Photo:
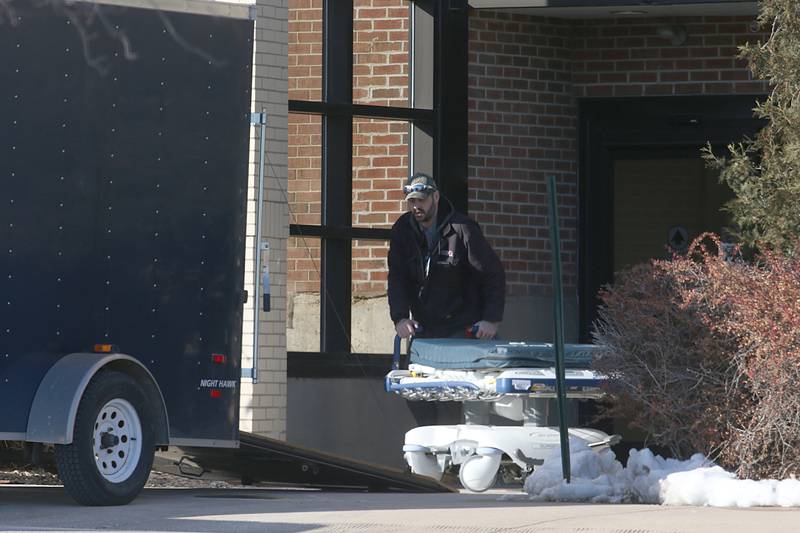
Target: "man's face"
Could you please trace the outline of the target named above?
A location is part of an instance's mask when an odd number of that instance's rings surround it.
[[[408,200],[409,209],[417,222],[424,225],[430,224],[434,219],[436,215],[439,196],[438,190],[433,192],[434,193],[423,199],[417,198],[412,198]]]

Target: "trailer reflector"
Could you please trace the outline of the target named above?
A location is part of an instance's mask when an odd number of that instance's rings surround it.
[[[210,392],[211,399],[212,398],[220,398],[221,396],[221,390],[217,389],[212,389]]]
[[[114,345],[110,344],[95,344],[91,350],[95,353],[111,353],[115,351]]]
[[[223,354],[213,354],[211,355],[212,359],[212,362],[216,364],[226,364],[227,362],[227,356]]]

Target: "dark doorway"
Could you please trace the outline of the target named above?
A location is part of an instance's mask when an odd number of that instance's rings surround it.
[[[588,341],[598,305],[597,292],[602,286],[614,282],[614,272],[655,257],[667,257],[667,245],[679,249],[687,246],[693,238],[705,231],[723,232],[729,221],[722,208],[732,194],[726,186],[719,184],[716,173],[705,167],[700,151],[709,141],[720,153],[728,143],[738,141],[757,132],[759,125],[752,112],[758,95],[723,97],[679,97],[644,99],[586,101],[580,105],[580,236],[579,263],[580,333],[583,341]]]

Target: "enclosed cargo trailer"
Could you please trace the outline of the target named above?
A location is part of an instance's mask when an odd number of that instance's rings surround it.
[[[0,439],[54,444],[60,475],[69,494],[83,504],[118,504],[133,500],[147,480],[156,446],[237,447],[238,441],[240,360],[244,283],[245,231],[253,25],[249,18],[223,17],[116,6],[66,3],[56,8],[18,1],[0,31],[0,243]]]

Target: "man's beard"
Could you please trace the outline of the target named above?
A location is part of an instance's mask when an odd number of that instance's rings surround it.
[[[435,215],[435,209],[432,208],[428,210],[420,209],[416,209],[412,211],[416,219],[420,223],[427,223],[433,220],[433,218]]]

